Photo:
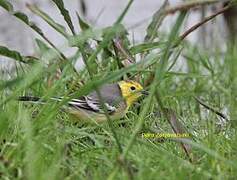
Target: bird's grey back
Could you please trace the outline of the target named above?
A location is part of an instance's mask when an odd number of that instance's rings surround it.
[[[114,104],[114,105],[122,101],[123,100],[122,97],[121,91],[119,85],[116,83],[112,83],[114,84],[107,84],[102,86],[98,89],[101,95],[101,96],[105,102],[105,103],[112,104],[110,105]],[[94,99],[99,101],[99,98],[96,91],[94,91],[87,96],[92,97],[90,98]]]

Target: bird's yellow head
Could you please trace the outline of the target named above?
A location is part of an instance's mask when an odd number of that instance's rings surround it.
[[[125,81],[120,81],[119,84],[122,94],[123,97],[125,98],[128,108],[141,96],[143,95],[145,91],[143,89],[142,85],[135,81],[127,80]]]

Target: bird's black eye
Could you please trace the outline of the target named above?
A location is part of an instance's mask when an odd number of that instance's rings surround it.
[[[134,86],[131,86],[130,88],[133,92],[136,88]]]

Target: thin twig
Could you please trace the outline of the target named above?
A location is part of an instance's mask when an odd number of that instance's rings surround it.
[[[221,117],[226,120],[229,121],[229,119],[222,113],[216,110],[212,107],[204,103],[203,101],[196,97],[194,97],[197,102],[207,109]]]
[[[182,11],[191,9],[192,8],[196,8],[197,6],[201,6],[208,5],[220,2],[224,2],[223,1],[215,0],[202,0],[204,1],[200,1],[196,2],[198,1],[184,3],[176,6],[174,7],[169,7],[165,9],[164,14],[169,15],[167,14],[172,14],[178,11]]]
[[[122,43],[122,40],[119,38],[117,38],[113,40],[113,42],[115,46],[118,50],[131,64],[135,62],[135,60],[130,54],[124,47]]]
[[[115,44],[115,41],[113,41],[112,45],[113,43],[113,47],[115,52],[115,58],[119,69],[123,68],[124,66],[122,63],[120,57],[119,59],[119,54],[118,49]]]
[[[177,119],[174,112],[171,110],[167,109],[164,107],[159,94],[158,91],[156,91],[155,96],[158,103],[160,107],[163,114],[169,123],[171,127],[174,132],[174,133],[179,134],[180,132],[184,132],[182,124],[178,121],[177,120]],[[181,146],[189,160],[191,162],[193,161],[191,155],[191,147],[188,145],[182,142],[180,142]]]
[[[194,25],[186,31],[181,35],[177,44],[183,40],[192,32],[207,22],[219,15],[226,11],[226,10],[230,8],[230,6],[227,6],[219,10],[215,13],[205,18],[200,22]]]

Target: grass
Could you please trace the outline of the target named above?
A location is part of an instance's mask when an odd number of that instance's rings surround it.
[[[178,38],[188,15],[184,12],[180,13],[170,32],[164,33],[159,27],[163,18],[162,9],[156,12],[147,31],[146,39],[138,44],[132,44],[126,34],[126,30],[121,24],[133,0],[129,1],[127,6],[112,26],[102,29],[97,29],[89,25],[79,16],[80,32],[76,32],[76,26],[72,24],[71,19],[61,0],[54,1],[69,27],[69,31],[36,6],[27,5],[29,9],[43,19],[58,32],[64,36],[70,46],[77,47],[79,51],[72,57],[66,57],[43,33],[40,29],[28,19],[26,15],[15,11],[9,2],[2,0],[0,5],[42,37],[36,41],[38,56],[34,57],[25,56],[4,46],[0,46],[0,54],[19,62],[15,73],[9,74],[10,78],[2,78],[0,84],[0,144],[0,179],[158,179],[235,179],[237,174],[236,106],[236,81],[237,53],[234,45],[229,45],[227,51],[222,53],[217,49],[212,52],[204,50],[197,46],[186,41],[180,42]],[[84,95],[106,83],[118,81],[122,79],[135,79],[139,80],[151,94],[131,108],[125,118],[110,123],[83,125],[74,121],[68,114],[59,109],[71,98]],[[183,124],[185,132],[190,134],[190,141],[173,138],[162,139],[158,138],[142,138],[142,133],[171,133],[179,127],[169,125],[177,122]],[[64,102],[60,103],[50,102],[44,105],[22,103],[17,101],[17,97],[26,94],[30,94],[48,99],[53,96],[65,96]],[[227,116],[228,120],[221,119],[217,114],[199,104],[194,97],[198,97],[209,106]],[[126,57],[131,57],[131,54],[142,57],[142,61],[130,63],[124,66],[121,62]],[[86,67],[76,72],[73,66],[76,59],[84,60]],[[113,43],[114,37],[119,37],[122,42],[122,47],[118,48]],[[179,142],[189,144],[191,150],[185,153]],[[159,34],[163,34],[162,43],[156,39]],[[95,48],[90,46],[91,41],[95,43]],[[59,68],[61,71],[60,76],[56,76]],[[171,120],[171,110],[175,117]]]

